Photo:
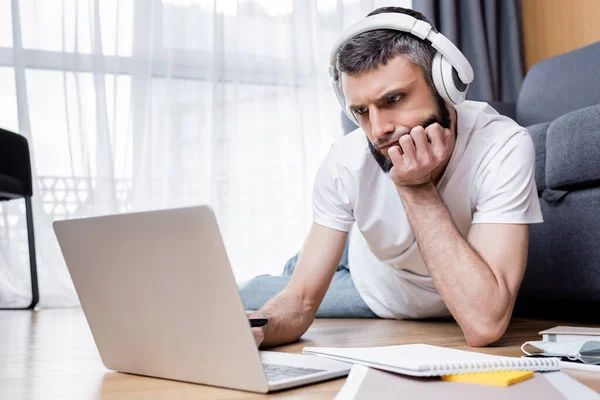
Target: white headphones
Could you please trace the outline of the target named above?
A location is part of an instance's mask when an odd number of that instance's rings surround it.
[[[432,80],[437,91],[443,99],[453,104],[460,104],[465,100],[469,84],[474,80],[473,70],[469,62],[461,52],[451,41],[441,34],[433,31],[431,25],[426,22],[403,13],[381,13],[364,18],[347,28],[335,43],[330,54],[329,74],[333,80],[333,87],[336,95],[344,111],[351,121],[358,125],[357,119],[347,107],[341,83],[341,75],[337,73],[336,63],[338,51],[346,41],[364,32],[382,29],[389,29],[411,33],[421,39],[427,39],[437,51],[434,57],[432,65]]]

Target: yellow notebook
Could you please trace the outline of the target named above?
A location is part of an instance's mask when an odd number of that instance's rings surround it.
[[[533,377],[535,372],[531,371],[518,371],[514,370],[512,371],[505,371],[481,373],[461,374],[448,375],[442,376],[442,380],[456,382],[471,383],[498,386],[508,386],[512,384],[520,382]]]

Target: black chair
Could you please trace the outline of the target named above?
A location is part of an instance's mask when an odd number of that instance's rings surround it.
[[[33,309],[39,300],[39,294],[36,261],[32,207],[31,198],[33,193],[32,188],[32,178],[29,149],[27,140],[23,136],[0,128],[0,201],[6,201],[15,199],[24,198],[25,203],[28,237],[28,242],[30,262],[30,270],[32,293],[32,303],[27,307],[21,309]]]

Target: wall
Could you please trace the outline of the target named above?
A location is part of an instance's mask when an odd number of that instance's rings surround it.
[[[542,60],[586,45],[600,40],[600,0],[522,0],[524,46],[526,67],[528,69],[534,64]]]

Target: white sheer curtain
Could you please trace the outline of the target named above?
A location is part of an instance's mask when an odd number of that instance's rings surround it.
[[[344,27],[381,5],[409,5],[411,1],[337,0],[7,0],[0,2],[0,126],[20,133],[29,139],[34,173],[34,217],[42,308],[77,305],[77,299],[51,227],[52,220],[132,211],[209,204],[214,207],[238,281],[263,273],[279,274],[285,261],[300,248],[312,216],[310,199],[314,173],[332,141],[341,135],[340,113],[327,76],[327,57],[331,44]],[[26,233],[23,202],[19,200],[0,204],[0,306],[27,306],[30,296]]]

